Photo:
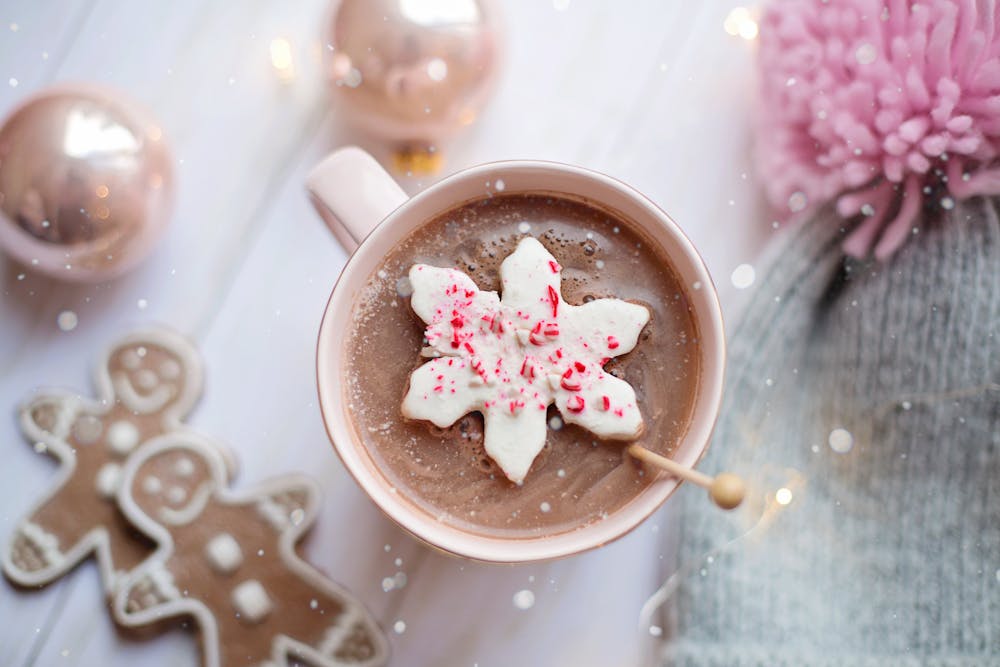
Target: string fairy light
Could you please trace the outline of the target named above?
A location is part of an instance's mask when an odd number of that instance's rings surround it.
[[[723,24],[724,29],[729,35],[742,37],[744,39],[750,41],[755,39],[758,35],[759,29],[758,24],[752,12],[745,7],[734,7],[727,15]]]
[[[280,79],[287,82],[294,78],[294,66],[292,48],[291,44],[288,39],[282,38],[275,38],[270,43],[269,49],[271,62],[277,72]]]
[[[662,628],[653,622],[654,615],[674,594],[685,579],[695,572],[702,572],[708,563],[714,563],[722,555],[732,551],[742,543],[758,537],[765,532],[792,501],[795,492],[806,487],[806,478],[799,471],[786,467],[778,473],[785,481],[774,493],[756,497],[760,513],[746,530],[706,552],[700,557],[680,565],[646,601],[640,610],[638,627],[656,638],[662,634]],[[752,511],[748,510],[743,513],[743,517],[752,516]]]

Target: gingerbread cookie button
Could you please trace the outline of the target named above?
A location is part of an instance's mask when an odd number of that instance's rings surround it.
[[[123,469],[117,498],[125,516],[158,545],[154,555],[127,576],[113,600],[114,618],[124,625],[138,627],[181,615],[195,618],[199,629],[206,667],[252,664],[287,665],[292,659],[319,667],[384,665],[388,656],[388,642],[370,614],[354,596],[318,572],[296,554],[295,545],[315,521],[318,491],[314,482],[300,475],[276,478],[243,493],[229,491],[223,462],[211,443],[191,433],[176,432],[159,437],[136,450]]]

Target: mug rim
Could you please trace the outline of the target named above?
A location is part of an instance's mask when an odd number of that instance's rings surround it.
[[[326,304],[317,337],[316,378],[320,411],[327,435],[346,470],[379,510],[407,532],[436,549],[452,555],[490,563],[526,563],[557,559],[596,549],[628,534],[659,509],[683,481],[664,474],[604,519],[558,533],[527,537],[489,536],[437,520],[404,493],[399,493],[388,478],[369,469],[362,457],[372,458],[372,454],[342,416],[343,378],[324,370],[331,355],[343,356],[342,347],[328,342],[340,324],[334,314],[336,302],[346,301],[347,312],[353,311],[355,294],[344,294],[353,268],[360,264],[378,239],[388,235],[394,243],[405,237],[405,231],[392,238],[394,223],[423,202],[465,182],[489,174],[491,181],[505,172],[526,171],[562,172],[615,190],[648,213],[647,222],[633,220],[633,224],[660,243],[651,227],[655,226],[672,238],[704,287],[700,291],[702,305],[693,305],[703,352],[698,385],[707,384],[707,392],[700,385],[690,421],[680,442],[682,446],[692,439],[698,443],[692,454],[675,460],[692,468],[706,455],[721,406],[726,354],[724,326],[717,290],[705,263],[688,237],[666,212],[632,186],[601,172],[560,162],[543,160],[504,160],[477,164],[450,175],[409,197],[377,223],[350,256],[336,279]],[[435,211],[440,214],[466,200],[457,196]],[[711,348],[705,347],[705,324],[715,331]],[[614,210],[601,196],[587,197]],[[699,302],[686,287],[692,305]],[[581,196],[567,192],[563,195],[577,199]],[[671,253],[674,265],[678,259]]]

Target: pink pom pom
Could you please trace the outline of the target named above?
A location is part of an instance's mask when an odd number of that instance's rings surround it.
[[[1000,194],[1000,9],[993,0],[924,0],[918,4],[905,0],[777,0],[764,15],[760,32],[760,59],[763,108],[758,157],[770,202],[788,217],[807,213],[833,199],[841,216],[865,218],[844,244],[846,252],[885,260],[911,236],[917,217],[924,208],[951,209],[956,200],[981,194]]]

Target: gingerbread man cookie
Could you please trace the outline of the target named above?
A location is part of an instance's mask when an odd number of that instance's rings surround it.
[[[113,600],[113,612],[118,623],[135,628],[181,615],[195,617],[200,629],[204,662],[207,667],[242,665],[287,666],[291,660],[319,667],[384,665],[388,657],[387,640],[365,607],[346,591],[299,558],[294,547],[316,518],[318,493],[315,482],[297,474],[273,479],[246,492],[229,492],[223,462],[211,444],[192,433],[169,433],[143,446],[127,461],[118,493],[119,505],[129,520],[158,544],[155,554],[128,575]]]
[[[111,348],[99,365],[96,376],[97,400],[60,392],[40,393],[20,407],[20,419],[23,432],[34,444],[36,451],[48,453],[60,462],[60,471],[53,488],[19,525],[9,543],[0,554],[0,562],[7,577],[21,586],[42,586],[60,577],[90,555],[96,554],[106,592],[111,594],[121,574],[136,566],[151,554],[155,546],[137,532],[119,511],[115,499],[123,463],[140,444],[158,435],[181,428],[182,422],[202,393],[202,367],[195,349],[182,337],[165,329],[132,333]]]

